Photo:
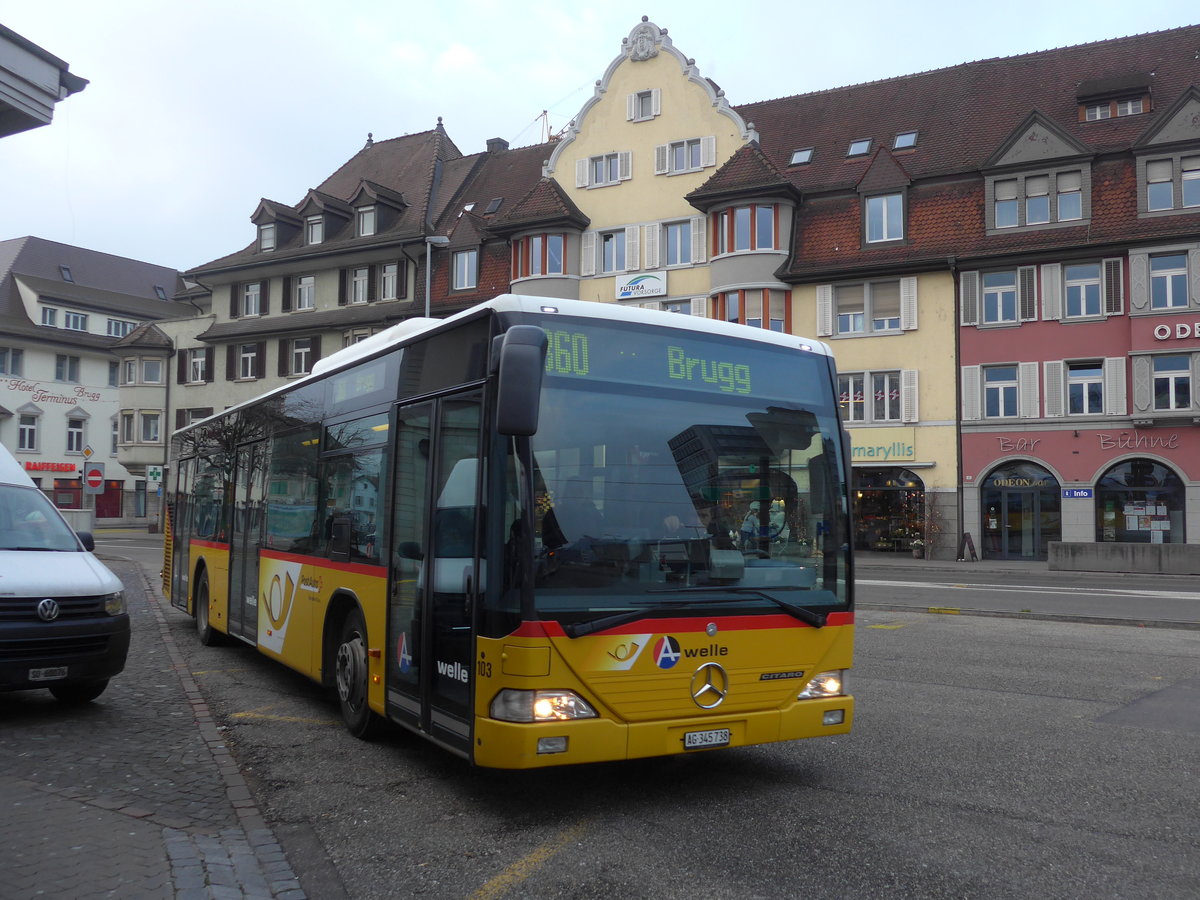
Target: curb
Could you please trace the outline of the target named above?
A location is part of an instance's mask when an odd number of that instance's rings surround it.
[[[941,615],[956,615],[1027,620],[1130,627],[1200,631],[1200,622],[1160,620],[1146,620],[1133,618],[1044,613],[947,607],[913,606],[898,604],[856,602],[854,607],[861,609]]]

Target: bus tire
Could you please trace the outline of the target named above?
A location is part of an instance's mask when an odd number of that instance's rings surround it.
[[[368,668],[366,630],[362,614],[358,609],[353,609],[343,620],[335,658],[335,684],[342,718],[351,735],[367,741],[377,734],[382,723],[381,718],[370,709],[368,701]]]
[[[205,646],[215,646],[221,643],[221,636],[213,627],[210,620],[210,596],[209,583],[206,569],[202,569],[197,577],[193,600],[197,635],[201,644]]]
[[[57,685],[49,688],[51,694],[61,703],[68,705],[82,705],[93,701],[103,693],[109,683],[108,679],[95,681]]]

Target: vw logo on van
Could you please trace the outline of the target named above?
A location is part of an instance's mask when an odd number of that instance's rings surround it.
[[[47,622],[54,621],[59,615],[60,610],[59,605],[54,599],[47,598],[40,601],[37,607],[37,612],[40,619]]]

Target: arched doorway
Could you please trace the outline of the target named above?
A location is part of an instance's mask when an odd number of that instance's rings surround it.
[[[1048,556],[1048,542],[1061,540],[1061,493],[1059,483],[1053,474],[1035,463],[1024,461],[1004,464],[993,470],[981,483],[983,558],[1044,561]]]
[[[855,469],[854,512],[856,548],[865,550],[908,551],[913,540],[924,535],[925,486],[920,476],[908,469],[896,467]]]
[[[1185,486],[1179,476],[1167,466],[1149,459],[1132,459],[1118,463],[1106,470],[1097,483],[1096,491],[1097,541],[1145,543],[1185,543]]]

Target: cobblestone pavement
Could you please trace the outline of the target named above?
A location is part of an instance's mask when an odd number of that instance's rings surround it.
[[[57,703],[46,691],[0,694],[0,894],[6,900],[40,897],[71,898],[304,898],[305,894],[272,830],[268,827],[169,631],[160,598],[138,565],[124,560],[107,560],[124,583],[134,631],[127,666],[97,701],[78,708]]]

